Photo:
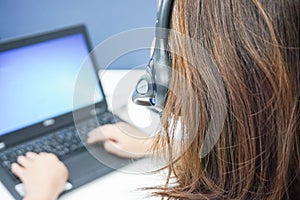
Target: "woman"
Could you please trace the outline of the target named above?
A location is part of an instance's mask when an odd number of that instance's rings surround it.
[[[172,157],[174,146],[185,147],[179,149],[179,157],[169,163],[169,179],[175,178],[175,184],[157,188],[154,194],[173,199],[295,199],[300,192],[300,178],[299,103],[300,61],[299,56],[300,4],[299,0],[282,1],[278,0],[247,0],[243,1],[235,0],[222,1],[212,0],[188,0],[184,1],[174,1],[170,28],[192,40],[182,40],[174,34],[170,34],[169,43],[172,52],[181,52],[184,56],[172,54],[172,68],[173,72],[169,90],[181,95],[169,93],[162,119],[163,131],[153,142],[154,149],[167,149],[167,156]],[[66,168],[54,155],[43,153],[39,154],[29,153],[24,157],[20,157],[17,164],[12,164],[12,170],[24,183],[27,192],[25,199],[56,199],[63,188],[68,175]],[[219,139],[210,152],[203,157],[199,156],[209,122],[212,118],[205,79],[200,71],[207,66],[202,61],[203,50],[207,52],[213,60],[221,77],[224,86],[226,107],[225,120]],[[104,140],[106,149],[111,152],[121,155],[119,150],[138,152],[147,150],[150,146],[141,146],[139,142],[131,138],[119,140],[119,136],[125,137],[115,125],[107,125],[91,132],[88,142],[92,143]],[[170,118],[179,120],[183,124],[181,142],[173,138],[176,123],[170,123]],[[49,166],[46,174],[42,166]],[[182,76],[187,81],[183,84],[180,80]],[[194,47],[195,40],[201,48]],[[193,61],[193,65],[186,61]]]

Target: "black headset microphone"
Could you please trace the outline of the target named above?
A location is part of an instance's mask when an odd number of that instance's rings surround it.
[[[157,14],[155,34],[155,44],[153,52],[146,70],[146,74],[143,75],[138,82],[134,91],[132,95],[132,101],[138,105],[147,106],[153,110],[161,114],[164,108],[169,89],[168,89],[172,71],[171,70],[171,60],[169,54],[167,50],[169,31],[169,27],[173,0],[161,0]]]

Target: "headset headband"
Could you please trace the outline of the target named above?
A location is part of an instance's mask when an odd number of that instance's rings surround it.
[[[159,11],[158,9],[157,16],[156,27],[155,38],[158,39],[167,39],[169,34],[168,29],[169,29],[171,13],[172,8],[173,0],[160,0]],[[161,30],[166,29],[163,31]]]

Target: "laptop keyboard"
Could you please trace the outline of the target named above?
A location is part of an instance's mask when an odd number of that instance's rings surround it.
[[[33,152],[37,153],[44,152],[52,153],[56,155],[61,158],[70,154],[78,150],[82,149],[87,138],[87,133],[95,128],[100,125],[107,124],[115,123],[121,120],[109,112],[107,112],[98,117],[98,121],[94,118],[80,122],[76,127],[73,125],[60,130],[41,137],[35,140],[30,141],[4,151],[0,153],[0,161],[2,166],[7,169],[14,178],[16,178],[10,170],[11,164],[15,162],[19,156],[24,155],[28,152]]]

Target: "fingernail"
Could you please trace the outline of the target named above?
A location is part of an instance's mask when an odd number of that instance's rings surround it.
[[[17,164],[16,163],[12,163],[11,165],[11,169],[15,167],[16,167]]]

